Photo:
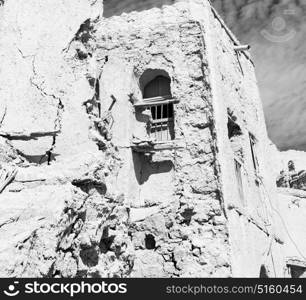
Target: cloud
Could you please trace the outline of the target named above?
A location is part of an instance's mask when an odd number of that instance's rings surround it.
[[[252,45],[252,53],[256,66],[257,77],[263,101],[269,135],[273,142],[282,150],[291,149],[306,150],[306,75],[306,56],[305,52],[306,46],[306,0],[289,1],[285,0],[256,1],[239,0],[213,0],[213,4],[241,41]]]

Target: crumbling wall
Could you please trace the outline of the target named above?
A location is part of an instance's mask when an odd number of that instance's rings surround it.
[[[211,95],[207,72],[206,46],[203,37],[202,27],[192,20],[189,10],[189,5],[179,4],[172,6],[166,6],[161,10],[154,9],[111,18],[102,21],[96,26],[95,39],[97,44],[96,57],[100,59],[107,57],[107,63],[101,67],[102,77],[108,79],[101,81],[104,97],[101,102],[109,103],[112,94],[118,101],[112,113],[116,124],[113,128],[113,141],[124,161],[123,166],[115,183],[118,189],[124,192],[127,203],[131,205],[130,216],[130,236],[135,248],[135,263],[131,276],[151,277],[178,276],[194,276],[198,277],[231,276],[228,258],[228,233],[222,205],[214,140],[215,130],[212,114]],[[143,128],[143,124],[138,122],[129,96],[133,93],[136,98],[141,96],[138,80],[146,69],[161,69],[167,72],[171,79],[171,88],[173,96],[181,101],[175,107],[175,125],[176,137],[182,140],[185,148],[152,155],[152,163],[143,161],[136,157],[144,154],[133,154],[130,147],[133,136],[137,135],[137,127]],[[157,163],[162,167],[154,171],[155,178],[150,174],[145,187],[137,182],[137,169],[137,164],[149,166],[142,170],[144,178]],[[139,191],[148,195],[153,194],[160,195],[165,201],[136,201]],[[162,189],[169,184],[167,195],[163,194]],[[162,184],[160,189],[158,182]]]
[[[1,133],[13,134],[20,133],[29,134],[35,132],[40,132],[40,139],[14,139],[11,143],[30,163],[43,163],[66,158],[83,151],[95,151],[96,147],[88,138],[88,128],[89,122],[82,103],[92,96],[92,91],[84,74],[74,73],[69,64],[65,60],[65,50],[83,22],[90,18],[94,19],[102,13],[102,1],[89,1],[85,0],[71,1],[41,1],[37,0],[23,1],[15,1],[7,0],[1,10],[0,29],[1,33],[0,44],[0,55],[2,63],[0,81],[0,102]],[[59,135],[47,133],[60,131]]]
[[[258,276],[261,265],[271,265],[271,248],[275,259],[280,239],[274,228],[263,221],[270,221],[269,197],[273,194],[264,155],[268,142],[252,65],[247,57],[240,55],[239,61],[233,50],[233,43],[213,15],[208,1],[178,1],[171,6],[169,1],[158,1],[146,11],[141,7],[130,13],[101,20],[102,1],[20,1],[6,0],[0,8],[0,55],[4,64],[0,77],[0,180],[8,174],[14,174],[13,182],[5,186],[0,196],[1,209],[0,220],[0,276],[65,277],[205,277]],[[146,69],[163,70],[170,76],[172,95],[180,101],[175,106],[175,135],[182,147],[148,155],[134,152],[131,147],[132,140],[147,138],[146,115],[138,116],[133,103],[142,98],[140,79]],[[234,153],[238,154],[245,165],[243,172],[247,207],[238,207],[236,199],[233,158]],[[249,130],[258,138],[260,169],[264,197],[258,194],[247,136]],[[230,140],[228,136],[228,112],[235,117],[242,134]],[[280,274],[278,265],[276,274]]]
[[[116,18],[108,22],[95,19],[100,15],[99,2],[88,3],[87,1],[52,3],[31,0],[25,4],[8,0],[3,9],[2,40],[8,47],[0,47],[9,74],[1,75],[1,108],[3,116],[1,120],[1,168],[17,170],[15,179],[1,194],[2,211],[0,228],[3,239],[0,254],[1,276],[62,277],[110,277],[141,276],[145,277],[182,276],[230,276],[230,268],[228,260],[228,234],[222,204],[216,162],[210,88],[206,78],[205,45],[200,27],[191,20],[183,4],[175,7],[168,6],[161,10],[148,11],[141,15],[135,14],[133,18]],[[131,139],[145,130],[135,118],[133,105],[130,101],[130,93],[137,97],[141,96],[138,84],[139,78],[146,68],[166,70],[171,77],[173,94],[181,100],[176,109],[176,135],[183,140],[185,148],[154,156],[141,173],[141,185],[137,180],[137,168],[130,145]],[[163,190],[162,197],[146,199],[148,195]],[[61,28],[49,26],[43,20],[51,20]],[[137,203],[136,193],[140,191],[144,194]],[[151,32],[145,29],[143,20],[147,20]],[[21,117],[15,122],[12,114]],[[71,4],[70,10],[61,10]],[[34,18],[28,18],[30,10]],[[69,28],[63,22],[70,21]],[[61,39],[55,31],[61,32]],[[17,21],[13,17],[16,11]]]
[[[127,231],[121,230],[129,212],[123,205],[123,198],[106,187],[106,178],[111,173],[116,177],[116,172],[120,167],[120,161],[116,154],[116,150],[110,145],[102,151],[99,150],[100,142],[108,142],[103,126],[96,128],[96,121],[90,113],[90,104],[97,95],[91,79],[96,78],[95,69],[88,61],[84,61],[83,45],[89,38],[92,22],[102,14],[102,1],[37,1],[13,1],[7,0],[1,8],[0,29],[0,54],[2,63],[0,78],[0,134],[0,173],[1,189],[7,173],[12,171],[15,176],[12,183],[1,190],[0,200],[1,204],[0,221],[1,240],[0,261],[2,277],[12,276],[29,277],[122,276],[129,273],[130,258],[122,259],[122,255],[125,250]],[[113,233],[118,230],[117,238],[113,240]],[[77,46],[70,52],[72,42]],[[102,266],[96,270],[98,262]],[[112,245],[106,241],[112,240]]]
[[[262,265],[268,265],[272,276],[277,276],[271,266],[271,256],[270,245],[275,246],[274,257],[278,255],[279,244],[275,238],[278,234],[273,225],[273,211],[271,205],[271,200],[275,193],[275,185],[271,177],[271,171],[267,162],[265,154],[269,146],[262,107],[254,71],[254,67],[248,52],[235,51],[234,47],[239,43],[222,21],[214,10],[208,8],[206,16],[202,18],[203,26],[208,28],[206,36],[208,47],[209,66],[211,71],[212,89],[217,135],[218,157],[221,169],[222,191],[224,195],[226,212],[229,220],[229,229],[233,275],[243,277],[247,276],[258,277]],[[256,154],[259,164],[255,171],[251,150],[249,133],[256,138]],[[243,201],[241,201],[238,178],[235,174],[235,158],[240,163],[241,169]],[[229,135],[229,119],[235,122],[240,131]]]
[[[129,210],[124,205],[122,196],[110,193],[105,184],[105,174],[114,166],[97,156],[88,156],[81,165],[81,158],[77,161],[64,166],[55,164],[51,166],[31,168],[20,170],[13,184],[8,187],[1,195],[0,201],[2,209],[0,221],[1,239],[0,257],[1,277],[122,277],[128,275],[133,264],[133,248],[128,236],[128,226]],[[59,172],[58,167],[65,168],[66,174]]]

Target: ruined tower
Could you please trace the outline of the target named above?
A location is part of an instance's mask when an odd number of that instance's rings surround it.
[[[280,277],[298,274],[301,268],[305,271],[305,242],[299,236],[305,236],[304,213],[294,191],[276,192],[275,181],[279,153],[272,149],[268,138],[252,60],[247,45],[241,45],[207,0],[112,0],[96,1],[44,0],[26,1],[8,1],[2,6],[0,56],[4,58],[0,86],[0,200],[1,210],[0,241],[0,276],[5,277],[227,277]]]
[[[104,3],[104,18],[96,25],[95,40],[98,46],[95,55],[100,70],[99,85],[101,104],[101,115],[111,111],[114,122],[112,129],[112,140],[124,162],[118,176],[108,184],[121,191],[130,210],[132,229],[130,235],[135,247],[136,260],[132,276],[259,276],[262,264],[269,264],[269,254],[262,263],[262,253],[271,239],[276,239],[271,227],[269,197],[271,186],[264,156],[268,143],[264,118],[252,61],[246,47],[242,47],[207,0],[106,1]],[[149,262],[153,267],[144,267]],[[243,268],[247,262],[248,269]]]

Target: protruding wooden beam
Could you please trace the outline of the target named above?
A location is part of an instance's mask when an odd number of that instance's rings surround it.
[[[249,45],[236,45],[238,46],[234,46],[234,50],[238,52],[241,51],[246,51],[250,50],[251,46]]]
[[[56,131],[37,132],[8,132],[0,131],[0,136],[4,137],[10,140],[37,140],[38,138],[50,136],[57,136],[60,131],[58,130]]]
[[[179,143],[179,140],[174,140],[172,141],[166,141],[160,142],[162,141],[157,142],[151,141],[136,142],[131,145],[132,150],[136,152],[143,153],[152,153],[161,151],[179,149],[183,149],[184,147],[183,145]]]

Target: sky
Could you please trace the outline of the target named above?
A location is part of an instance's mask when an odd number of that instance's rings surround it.
[[[281,150],[293,149],[306,151],[306,0],[212,0],[213,4],[225,20],[227,24],[242,42],[251,45],[251,53],[255,64],[257,77],[265,114],[269,137],[277,146]]]

